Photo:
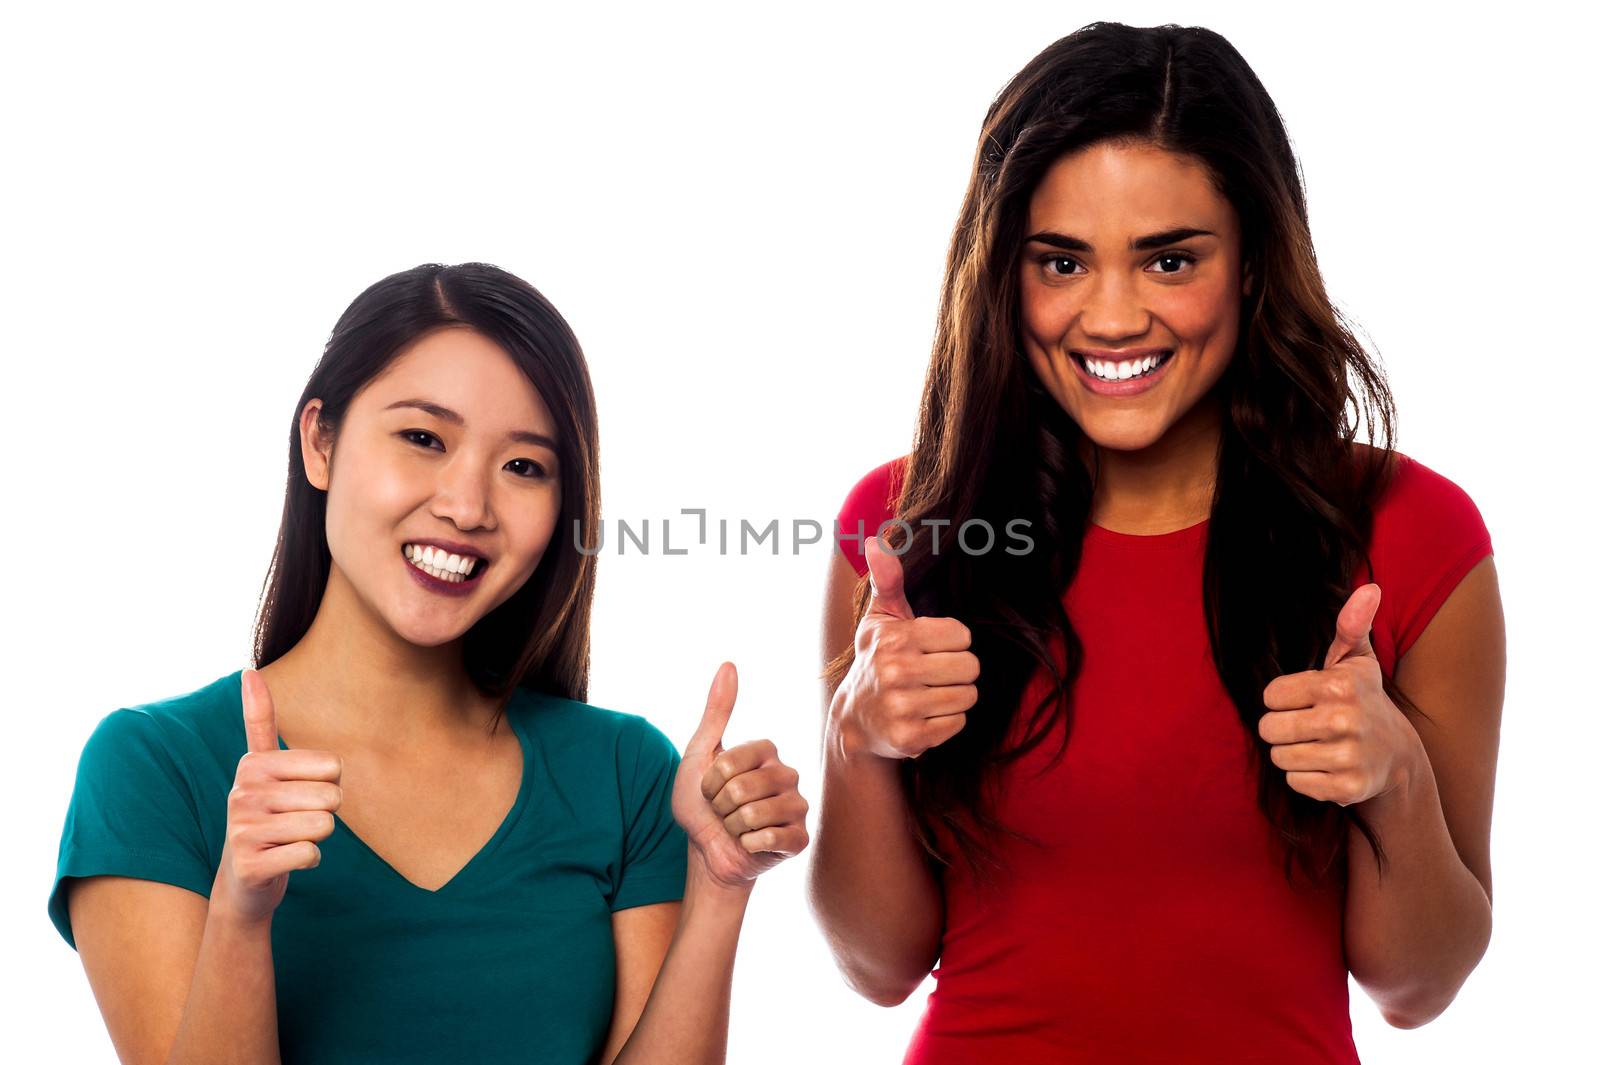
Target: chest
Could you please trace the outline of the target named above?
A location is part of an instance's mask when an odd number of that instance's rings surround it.
[[[436,891],[455,877],[496,834],[517,801],[524,770],[522,749],[513,731],[503,728],[497,741],[420,759],[396,760],[357,754],[346,757],[341,782],[345,798],[337,814],[344,827],[407,881],[424,890]]]
[[[1257,861],[1263,826],[1257,807],[1252,741],[1222,683],[1211,654],[1201,593],[1201,558],[1197,552],[1162,551],[1112,557],[1089,555],[1063,602],[1083,650],[1079,672],[1068,699],[1070,731],[1059,720],[1042,742],[1005,769],[999,800],[1000,817],[1048,845],[1063,861],[1115,859],[1142,864],[1159,852],[1165,861],[1196,853]],[[1049,694],[1046,674],[1040,670],[1025,689],[1022,705],[1030,707]],[[1065,655],[1058,641],[1054,650],[1058,665]]]

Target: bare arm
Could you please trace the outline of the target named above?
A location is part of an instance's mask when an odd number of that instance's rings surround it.
[[[73,882],[68,894],[68,907],[78,951],[120,1061],[126,1065],[176,1065],[193,1062],[246,1065],[278,1065],[279,1056],[269,922],[254,927],[209,915],[207,900],[191,891],[165,883],[101,875]]]
[[[619,910],[611,914],[616,966],[615,1000],[611,1026],[601,1058],[602,1065],[611,1065],[637,1024],[649,998],[680,919],[681,902],[664,902]]]
[[[1351,972],[1395,1027],[1414,1028],[1434,1018],[1449,1004],[1486,951],[1491,927],[1490,823],[1505,675],[1504,621],[1493,558],[1487,558],[1465,576],[1396,668],[1396,679],[1430,720],[1413,721],[1420,742],[1405,786],[1364,806],[1383,842],[1388,863],[1381,878],[1365,838],[1352,831],[1345,917],[1345,944]]]
[[[805,825],[808,806],[798,790],[798,774],[779,760],[774,744],[762,739],[724,748],[721,741],[737,695],[736,671],[725,662],[714,680],[700,726],[686,746],[673,784],[672,811],[689,839],[683,903],[641,907],[641,914],[616,920],[619,967],[618,998],[607,1050],[622,1040],[614,1065],[720,1065],[725,1061],[732,976],[737,942],[751,890],[758,875],[804,849],[810,841]]]
[[[900,782],[898,760],[866,751],[847,704],[856,693],[850,676],[834,691],[824,692],[828,703],[823,742],[824,777],[815,850],[809,876],[810,901],[839,966],[852,987],[876,1004],[893,1005],[905,1000],[919,985],[938,959],[944,920],[942,895],[928,858],[913,832],[911,813]],[[852,597],[859,578],[847,560],[836,550],[831,563],[824,610],[824,662],[831,660],[857,639]]]
[[[675,928],[669,928],[670,943],[636,1025],[624,1035],[625,1042],[617,1057],[602,1059],[620,1065],[669,1062],[675,1065],[720,1065],[725,1060],[733,968],[737,943],[752,883],[735,887],[720,883],[705,870],[705,865],[691,854],[684,898]]]

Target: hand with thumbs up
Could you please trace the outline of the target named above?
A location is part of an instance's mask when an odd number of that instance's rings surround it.
[[[315,867],[320,861],[318,842],[334,831],[334,815],[342,800],[340,757],[327,751],[280,749],[274,706],[264,678],[254,669],[245,669],[240,677],[247,751],[238,764],[234,785],[230,792],[224,847],[210,902],[212,909],[247,923],[268,921],[285,894],[290,871]]]
[[[1345,806],[1377,799],[1404,785],[1425,753],[1414,727],[1383,690],[1382,672],[1370,640],[1371,624],[1382,595],[1378,584],[1366,584],[1354,591],[1338,615],[1335,636],[1321,669],[1278,676],[1264,690],[1264,703],[1269,709],[1258,722],[1258,733],[1271,746],[1272,763],[1287,771],[1287,783],[1298,793]]]
[[[855,633],[855,659],[834,695],[830,712],[846,755],[865,753],[889,759],[913,758],[953,737],[965,725],[966,713],[977,701],[978,658],[971,652],[971,632],[959,619],[940,617],[916,617],[905,596],[903,570],[897,557],[885,550],[877,537],[869,537],[864,545],[873,595]]]
[[[770,740],[756,740],[725,749],[722,743],[737,694],[737,673],[732,663],[723,663],[714,677],[701,723],[684,749],[674,784],[672,811],[713,880],[726,887],[747,888],[758,875],[804,849],[809,841],[805,823],[808,805],[797,789],[798,773],[780,761]]]

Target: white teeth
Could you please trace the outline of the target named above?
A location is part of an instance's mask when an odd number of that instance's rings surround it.
[[[1103,380],[1115,381],[1124,380],[1150,372],[1166,355],[1155,355],[1136,360],[1128,360],[1115,363],[1085,358],[1084,363],[1092,375]]]
[[[409,562],[436,578],[454,583],[460,582],[473,572],[480,561],[474,557],[451,554],[432,548],[408,544],[403,546],[403,553]]]

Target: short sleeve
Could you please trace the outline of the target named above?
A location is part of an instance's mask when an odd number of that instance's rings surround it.
[[[56,877],[48,905],[49,916],[64,939],[76,949],[63,890],[65,878],[112,875],[170,883],[209,897],[215,874],[191,792],[156,719],[140,709],[118,709],[103,719],[92,733],[81,755],[59,847]]]
[[[1372,546],[1373,579],[1382,587],[1382,597],[1374,626],[1375,648],[1390,670],[1409,649],[1466,574],[1493,551],[1491,536],[1476,503],[1459,485],[1409,456],[1399,455],[1393,481],[1374,511]]]
[[[836,519],[835,541],[841,551],[859,575],[865,576],[868,571],[864,552],[866,538],[877,534],[882,525],[894,516],[894,505],[899,493],[907,457],[900,457],[880,465],[861,478],[846,496]]]
[[[643,718],[629,716],[618,742],[618,769],[624,808],[623,861],[616,889],[608,901],[613,911],[654,903],[681,900],[684,891],[688,838],[672,816],[671,803],[673,784],[680,758],[670,739]]]

